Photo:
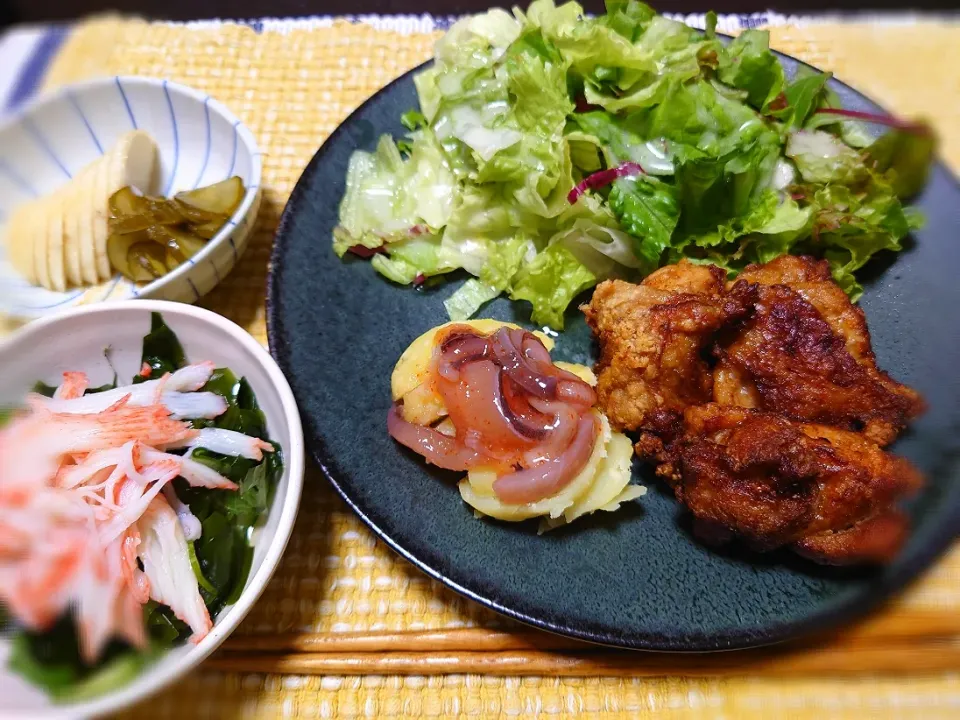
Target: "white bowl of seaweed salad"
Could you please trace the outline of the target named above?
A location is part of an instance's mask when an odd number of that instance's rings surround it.
[[[0,344],[0,592],[0,711],[33,717],[98,715],[119,709],[159,689],[198,664],[230,634],[263,591],[289,539],[300,498],[303,473],[303,437],[295,401],[286,380],[266,351],[246,332],[225,318],[200,308],[160,301],[126,301],[81,308],[33,323]]]

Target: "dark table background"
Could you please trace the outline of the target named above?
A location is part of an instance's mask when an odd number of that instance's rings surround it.
[[[526,0],[517,3],[492,0],[318,0],[155,0],[0,0],[0,26],[14,22],[29,22],[72,19],[94,12],[113,10],[163,19],[244,18],[377,13],[382,14],[418,14],[427,12],[437,15],[461,14],[479,11],[495,5],[509,7],[515,4],[526,5]],[[659,11],[691,13],[713,9],[722,13],[746,13],[770,10],[787,14],[823,12],[854,12],[874,10],[952,10],[960,8],[960,0],[661,0],[653,2]],[[580,0],[590,12],[602,10],[602,0]]]

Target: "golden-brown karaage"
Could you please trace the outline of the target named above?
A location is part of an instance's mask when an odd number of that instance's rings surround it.
[[[886,562],[900,548],[907,534],[907,519],[894,505],[921,485],[921,475],[906,461],[882,450],[924,407],[918,392],[897,382],[877,367],[864,314],[831,278],[827,263],[809,258],[782,257],[764,265],[749,266],[730,284],[721,269],[684,262],[658,270],[638,286],[619,281],[603,282],[583,310],[601,345],[597,368],[599,401],[618,428],[637,431],[636,452],[652,463],[695,517],[699,536],[721,543],[737,535],[762,551],[785,545],[821,563]]]
[[[672,485],[676,495],[695,515],[699,533],[715,543],[738,535],[760,551],[787,545],[819,561],[832,564],[888,560],[898,549],[906,530],[906,519],[892,508],[894,502],[916,490],[922,482],[919,473],[905,460],[884,451],[858,433],[787,419],[778,414],[742,408],[707,404],[686,409],[681,433],[655,458],[660,462],[658,473]]]
[[[755,299],[754,309],[733,333],[731,341],[719,343],[715,352],[719,360],[714,372],[714,398],[717,402],[774,411],[798,420],[822,423],[860,432],[881,445],[890,443],[909,420],[922,412],[923,404],[917,392],[897,382],[877,368],[863,311],[854,306],[831,278],[826,261],[784,256],[762,266],[748,266],[729,290],[732,296],[748,295]]]
[[[712,345],[716,331],[732,320],[745,314],[750,306],[742,299],[729,297],[725,290],[725,274],[719,268],[683,262],[657,270],[638,285],[618,280],[606,281],[598,285],[589,304],[581,308],[600,343],[601,355],[596,367],[600,402],[616,430],[637,430],[657,424],[659,415],[680,412],[687,406],[708,401],[712,396],[713,377],[703,353]]]

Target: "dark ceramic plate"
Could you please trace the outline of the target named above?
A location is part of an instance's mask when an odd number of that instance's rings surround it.
[[[392,367],[408,344],[424,331],[447,320],[442,303],[463,279],[430,291],[399,287],[384,280],[360,259],[339,260],[330,248],[349,157],[354,148],[373,149],[380,133],[402,134],[401,113],[417,105],[412,75],[408,73],[371,98],[335,131],[306,168],[286,208],[276,240],[268,294],[270,347],[298,397],[312,454],[343,498],[388,545],[428,574],[462,594],[511,617],[553,632],[601,643],[639,649],[700,651],[744,647],[784,640],[846,620],[871,608],[917,575],[956,537],[960,523],[960,274],[960,187],[944,167],[937,166],[919,203],[928,221],[909,249],[868,269],[863,300],[880,366],[926,395],[931,409],[894,448],[917,464],[928,477],[928,487],[908,506],[916,524],[911,539],[895,562],[878,571],[819,567],[786,553],[759,555],[738,549],[716,553],[693,540],[686,514],[649,471],[635,464],[634,473],[650,487],[647,496],[614,514],[578,521],[568,528],[537,537],[535,521],[515,525],[477,520],[462,502],[452,475],[428,467],[419,457],[402,449],[386,433]],[[553,355],[559,359],[591,364],[596,350],[580,313],[573,310]],[[499,299],[483,309],[482,316],[528,323],[527,306]],[[848,87],[832,83],[847,107],[878,112],[877,106]],[[789,74],[800,63],[783,58]]]

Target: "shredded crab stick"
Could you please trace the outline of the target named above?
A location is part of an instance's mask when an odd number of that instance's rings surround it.
[[[42,405],[29,401],[31,412],[21,416],[0,435],[0,483],[7,483],[32,485],[45,482],[57,474],[60,464],[66,456],[92,452],[122,445],[135,439],[153,446],[190,441],[198,432],[185,423],[170,418],[167,410],[162,406],[128,407],[125,399],[121,399],[118,403],[97,414],[61,414],[52,412]]]
[[[168,484],[163,487],[163,495],[171,507],[176,513],[185,537],[187,541],[194,541],[200,538],[202,531],[202,525],[198,518],[191,511],[189,506],[179,500],[172,485]]]
[[[273,447],[269,442],[234,431],[217,428],[203,428],[184,442],[175,444],[168,444],[167,448],[180,448],[184,447],[192,449],[201,448],[224,455],[245,458],[258,461],[263,459],[263,452],[273,452]]]
[[[226,402],[221,396],[208,392],[202,393],[196,392],[208,382],[214,371],[214,363],[201,363],[185,367],[161,378],[89,395],[73,395],[69,397],[35,398],[53,412],[75,414],[99,413],[125,398],[130,406],[144,406],[159,403],[166,405],[172,414],[184,418],[214,418],[227,410]],[[193,407],[204,407],[204,414],[193,414]],[[74,373],[64,373],[64,387],[68,382],[66,376]]]
[[[123,539],[117,539],[108,546],[105,553],[91,553],[86,559],[80,578],[77,603],[80,631],[80,645],[82,654],[89,659],[94,659],[113,636],[119,635],[136,647],[143,647],[147,641],[142,619],[136,616],[143,612],[127,584],[121,568],[123,561]]]
[[[89,385],[89,380],[87,375],[82,372],[65,372],[63,375],[63,382],[56,390],[53,396],[55,400],[68,400],[82,397]]]
[[[238,486],[211,468],[186,456],[177,456],[169,454],[150,448],[146,448],[142,456],[146,462],[155,462],[159,460],[173,458],[181,462],[180,476],[192,486],[216,489],[236,490]]]
[[[151,464],[166,460],[177,462],[180,476],[192,486],[215,489],[236,490],[237,485],[211,468],[190,458],[171,454],[137,443],[129,443],[121,448],[113,448],[89,454],[81,463],[62,466],[56,477],[56,486],[64,488],[72,488],[88,482],[103,470],[118,467],[124,470],[128,476],[137,477],[140,473],[135,469],[141,462]]]
[[[226,411],[227,402],[217,394],[197,391],[208,382],[215,366],[203,362],[141,384],[85,395],[90,383],[83,372],[67,372],[52,398],[28,396],[27,407],[0,431],[0,600],[24,627],[43,632],[69,609],[75,614],[82,656],[92,662],[113,637],[123,638],[138,648],[146,645],[142,605],[152,599],[167,606],[194,631],[191,640],[198,643],[213,625],[191,566],[187,542],[199,538],[203,529],[197,518],[175,493],[171,482],[179,476],[193,487],[236,491],[237,485],[200,461],[165,451],[171,448],[204,448],[218,453],[259,460],[274,448],[270,443],[235,432],[213,428],[195,430],[180,418],[214,418]]]
[[[193,632],[192,641],[199,642],[212,628],[211,618],[199,592],[199,585],[190,563],[186,538],[180,525],[177,515],[163,497],[157,497],[151,503],[138,525],[141,536],[139,556],[150,585],[150,596],[154,600],[170,607],[178,618],[187,624]]]
[[[166,484],[176,478],[179,474],[180,466],[178,462],[170,461],[161,461],[141,470],[147,481],[144,485],[128,477],[118,488],[116,504],[120,509],[109,521],[100,527],[100,537],[103,544],[108,544],[121,535],[126,529],[140,518],[152,501],[160,492]]]
[[[227,401],[221,396],[211,392],[191,392],[185,393],[173,391],[161,392],[158,397],[155,393],[130,392],[121,398],[132,406],[144,406],[156,403],[164,406],[174,419],[198,418],[213,419],[223,414],[227,409]],[[41,396],[31,396],[50,411],[65,414],[87,414],[100,412],[99,407],[104,403],[98,402],[89,402],[87,398],[96,398],[97,394],[71,399],[48,399]]]
[[[156,387],[150,393],[132,389],[143,386],[130,386],[126,393],[118,397],[117,401],[124,400],[129,406],[145,406],[155,404],[163,405],[174,419],[196,418],[213,419],[223,414],[227,409],[227,402],[222,396],[211,392],[188,392],[168,391],[158,392]],[[100,412],[104,403],[99,401],[99,393],[70,399],[46,398],[42,396],[32,395],[30,400],[42,405],[52,412],[64,414],[90,414]]]

